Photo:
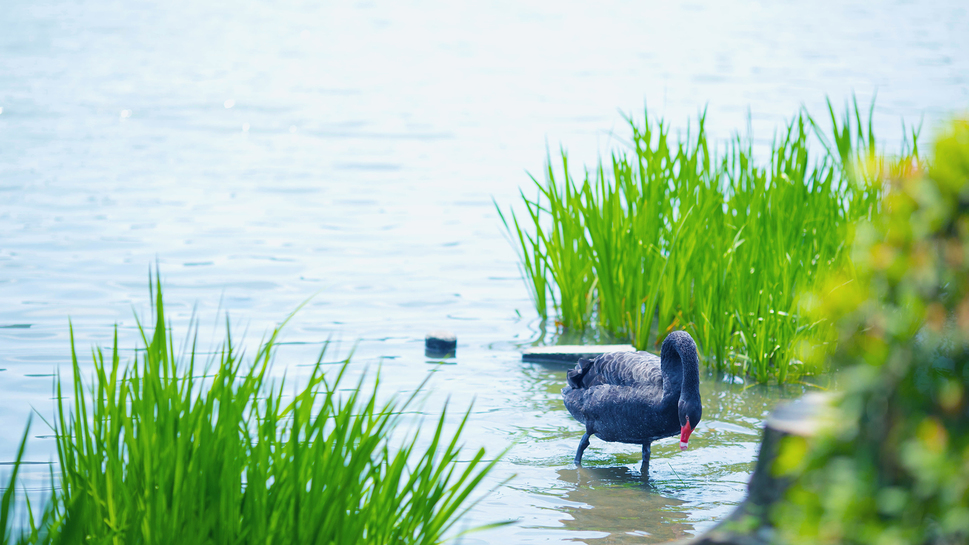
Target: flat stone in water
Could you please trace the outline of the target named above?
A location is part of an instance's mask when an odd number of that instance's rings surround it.
[[[631,345],[561,345],[557,346],[532,347],[523,351],[522,360],[529,362],[556,362],[572,364],[583,358],[593,358],[604,353],[619,352],[636,352],[636,348]]]

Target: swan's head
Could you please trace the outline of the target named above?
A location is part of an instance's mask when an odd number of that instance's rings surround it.
[[[680,442],[680,450],[687,450],[690,436],[698,423],[702,415],[702,409],[699,405],[681,400],[678,407],[679,422],[681,427]]]

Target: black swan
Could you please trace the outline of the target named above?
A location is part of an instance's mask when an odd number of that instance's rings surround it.
[[[699,385],[697,348],[692,338],[686,331],[673,331],[664,340],[659,358],[648,352],[619,352],[603,354],[593,359],[581,359],[573,370],[567,372],[568,385],[562,391],[566,407],[575,419],[586,425],[586,431],[581,440],[574,461],[575,465],[580,465],[583,452],[589,445],[593,433],[606,441],[641,444],[643,458],[641,471],[644,476],[648,470],[651,442],[680,433],[680,449],[686,450],[690,435],[700,420],[702,413]]]

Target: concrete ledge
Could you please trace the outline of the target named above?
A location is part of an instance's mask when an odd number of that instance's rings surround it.
[[[593,358],[604,353],[617,352],[633,352],[637,350],[631,345],[560,345],[556,346],[532,347],[523,351],[522,360],[528,362],[538,362],[572,364],[576,364],[580,358]]]

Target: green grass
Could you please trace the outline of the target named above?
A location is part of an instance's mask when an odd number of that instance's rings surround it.
[[[561,154],[562,169],[557,172],[550,161],[543,181],[532,178],[538,193],[534,200],[521,193],[527,214],[521,221],[515,213],[500,216],[519,251],[524,277],[541,318],[553,317],[566,329],[580,330],[592,326],[629,340],[641,350],[658,345],[671,329],[686,329],[694,336],[705,358],[720,370],[748,375],[760,381],[784,381],[821,371],[801,365],[796,354],[807,346],[823,347],[830,337],[828,325],[802,319],[797,294],[813,289],[828,271],[851,267],[848,256],[854,221],[877,213],[881,172],[898,172],[918,157],[916,130],[898,158],[880,159],[869,112],[867,122],[855,102],[853,114],[839,118],[829,103],[831,134],[827,134],[803,111],[773,138],[769,160],[759,164],[750,138],[737,137],[718,146],[708,141],[703,114],[693,132],[674,141],[667,124],[644,118],[642,125],[630,119],[632,149],[613,152],[609,161],[578,177],[570,170],[566,153]]]
[[[15,459],[12,463],[10,473],[3,480],[3,491],[0,497],[0,545],[38,543],[49,543],[49,529],[53,521],[52,505],[49,501],[39,521],[34,519],[29,497],[25,494],[21,520],[18,524],[14,522],[18,514],[16,498],[17,494],[17,481],[23,461],[30,425],[29,420],[19,445]]]
[[[246,363],[228,337],[215,356],[201,362],[194,342],[178,357],[166,325],[160,283],[154,291],[154,327],[147,331],[139,325],[144,345],[132,362],[122,362],[115,330],[113,348],[93,350],[93,378],[85,382],[72,337],[73,382],[56,379],[57,413],[54,420],[60,475],[43,531],[48,542],[129,544],[222,543],[432,544],[444,541],[480,494],[475,493],[497,460],[486,460],[484,450],[463,452],[460,441],[467,413],[453,434],[445,433],[446,413],[428,426],[426,433],[390,434],[402,424],[400,413],[414,405],[416,396],[382,403],[362,378],[355,385],[344,384],[348,361],[325,373],[321,355],[305,383],[298,387],[269,379],[277,330],[259,347],[250,363]]]

